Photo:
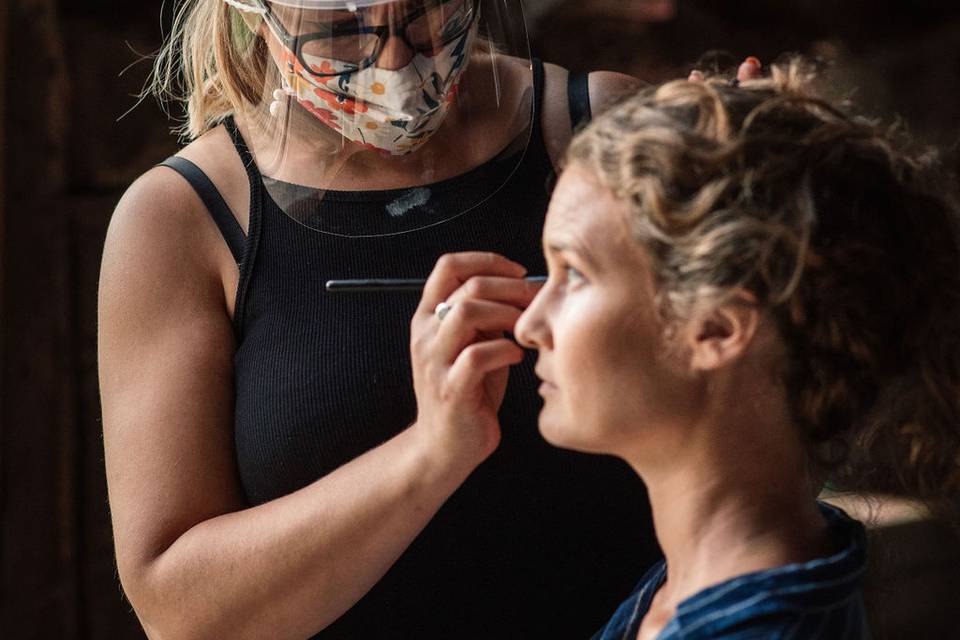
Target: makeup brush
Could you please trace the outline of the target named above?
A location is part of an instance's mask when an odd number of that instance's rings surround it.
[[[426,283],[426,279],[345,279],[341,280],[330,280],[326,282],[325,289],[330,292],[421,292]],[[548,276],[530,276],[525,278],[526,281],[536,283],[545,283]]]

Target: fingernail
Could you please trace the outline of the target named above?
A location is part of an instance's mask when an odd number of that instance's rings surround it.
[[[745,63],[752,65],[758,68],[762,68],[762,65],[759,59],[753,56],[746,57]]]

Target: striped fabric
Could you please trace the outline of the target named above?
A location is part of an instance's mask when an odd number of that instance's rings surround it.
[[[675,615],[658,635],[658,640],[700,640],[721,638],[725,640],[771,639],[778,640],[797,639],[864,640],[870,637],[864,610],[860,582],[866,566],[866,541],[863,527],[837,508],[820,503],[820,507],[841,550],[834,555],[804,563],[793,564],[740,576],[708,588],[681,602]],[[594,640],[634,640],[654,595],[666,579],[666,563],[662,561],[648,571],[630,598],[621,605],[606,626],[594,636]]]

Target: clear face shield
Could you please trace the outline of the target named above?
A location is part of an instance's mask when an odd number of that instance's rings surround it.
[[[225,0],[238,14],[249,33],[267,45],[248,49],[266,56],[260,76],[259,102],[239,117],[270,196],[290,218],[316,231],[351,237],[402,234],[438,224],[472,211],[498,191],[517,169],[529,140],[533,108],[532,73],[527,35],[519,0]],[[464,179],[471,187],[457,188]]]

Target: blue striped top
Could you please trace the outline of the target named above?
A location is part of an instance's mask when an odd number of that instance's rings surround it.
[[[658,640],[694,640],[722,638],[726,640],[769,639],[797,639],[864,640],[870,637],[863,602],[860,582],[866,566],[866,539],[863,526],[835,507],[819,503],[840,551],[827,557],[742,575],[703,590],[680,603],[675,614],[658,636]],[[620,606],[605,627],[594,636],[594,640],[634,640],[656,592],[666,582],[666,562],[662,560],[649,570],[630,597]]]

